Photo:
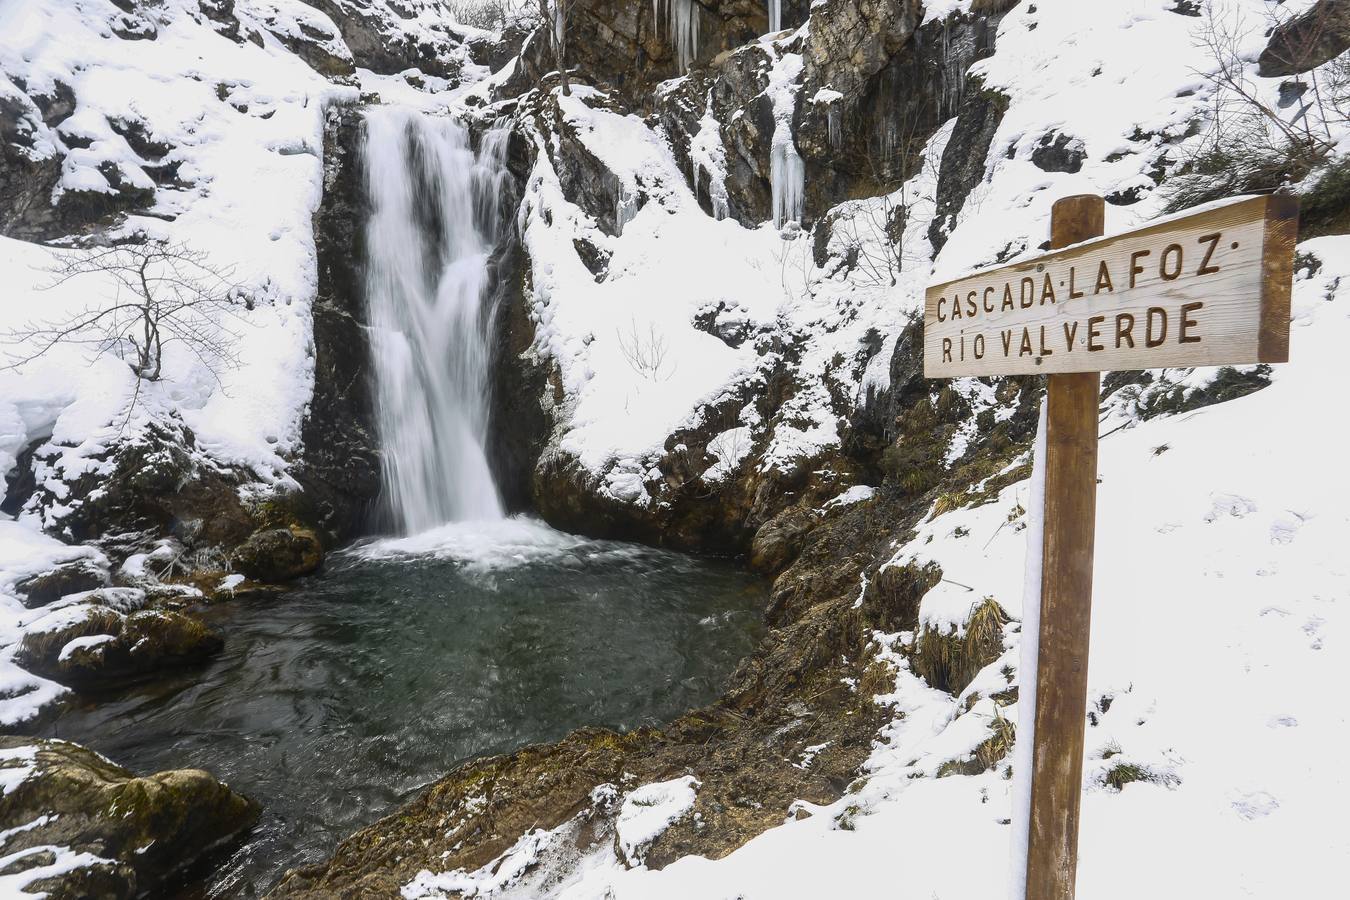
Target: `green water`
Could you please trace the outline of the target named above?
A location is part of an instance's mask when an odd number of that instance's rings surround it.
[[[756,642],[766,585],[730,565],[619,543],[582,540],[521,519],[502,523],[454,525],[417,538],[365,545],[331,559],[324,573],[275,601],[216,605],[206,615],[227,639],[226,650],[210,665],[61,716],[47,731],[94,748],[138,773],[181,767],[202,767],[266,806],[258,829],[190,890],[218,897],[261,895],[290,867],[324,859],[342,838],[386,813],[463,760],[558,738],[577,726],[592,724],[625,729],[664,722],[716,698],[733,666]]]

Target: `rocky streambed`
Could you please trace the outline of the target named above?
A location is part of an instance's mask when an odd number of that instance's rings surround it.
[[[36,823],[11,852],[56,845],[110,859],[99,883],[58,879],[53,896],[131,896],[191,861],[199,865],[172,880],[185,892],[218,897],[264,893],[286,869],[323,860],[345,836],[392,810],[458,763],[561,737],[581,725],[604,726],[627,732],[659,724],[718,696],[727,674],[757,640],[766,590],[762,580],[734,566],[632,545],[574,538],[527,519],[449,526],[412,539],[364,543],[330,557],[326,570],[279,597],[219,604],[200,613],[205,624],[228,636],[224,650],[206,666],[80,701],[39,731],[49,743],[8,737],[0,772],[22,786],[3,800],[6,825]],[[132,812],[125,820],[105,813],[105,801]],[[29,864],[60,864],[33,856]],[[186,766],[210,771],[168,771]]]

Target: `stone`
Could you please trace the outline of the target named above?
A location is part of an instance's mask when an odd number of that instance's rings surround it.
[[[1276,27],[1271,33],[1266,47],[1258,58],[1258,74],[1262,77],[1279,77],[1305,73],[1335,58],[1350,48],[1350,0],[1320,0],[1311,8]]]
[[[757,571],[767,574],[775,574],[783,570],[799,555],[807,535],[817,522],[811,511],[796,507],[786,509],[760,527],[755,533],[751,548],[750,565]]]
[[[77,560],[28,578],[16,584],[15,589],[25,607],[32,609],[46,605],[68,595],[92,590],[107,584],[107,572],[90,560]]]
[[[1082,141],[1070,135],[1059,132],[1050,132],[1043,135],[1031,155],[1031,162],[1042,170],[1049,172],[1076,173],[1080,170],[1087,154]]]
[[[92,900],[96,898],[133,898],[153,890],[170,876],[254,825],[261,806],[235,792],[203,770],[172,770],[140,778],[87,748],[64,741],[0,735],[0,769],[7,786],[0,803],[0,855],[8,860],[6,875],[32,871],[34,880],[23,886],[30,893],[45,892],[49,900]],[[41,867],[76,854],[87,854],[84,864],[44,877]]]
[[[102,688],[172,668],[199,664],[223,649],[223,640],[197,619],[181,611],[141,610],[127,614],[100,603],[85,603],[55,611],[32,625],[21,640],[14,659],[27,670],[75,688]]]
[[[313,530],[299,527],[265,529],[257,531],[234,550],[231,560],[236,569],[249,577],[259,581],[272,583],[287,581],[316,571],[323,561],[323,547]]]

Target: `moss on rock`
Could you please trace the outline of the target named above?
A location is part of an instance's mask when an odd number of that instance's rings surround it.
[[[18,782],[0,798],[0,830],[7,834],[0,846],[0,854],[12,857],[18,872],[42,865],[44,848],[60,848],[97,857],[98,862],[29,883],[28,891],[45,891],[50,900],[134,897],[151,890],[168,876],[254,825],[261,806],[235,792],[203,770],[172,770],[140,778],[89,749],[65,741],[0,736],[0,765],[9,780]]]

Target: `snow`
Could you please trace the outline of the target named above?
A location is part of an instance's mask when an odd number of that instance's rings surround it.
[[[826,503],[824,509],[828,510],[834,508],[851,505],[871,499],[875,493],[874,488],[864,485],[856,485],[846,490]]]
[[[1291,357],[1262,392],[1188,414],[1142,421],[1115,397],[1102,426],[1096,568],[1078,895],[1100,900],[1153,896],[1326,897],[1350,859],[1350,844],[1337,826],[1350,792],[1336,749],[1349,724],[1341,699],[1350,581],[1342,544],[1350,526],[1350,484],[1339,476],[1347,429],[1335,406],[1342,347],[1350,335],[1350,237],[1325,237],[1301,244],[1323,267],[1296,282]],[[1012,616],[1002,653],[957,697],[933,689],[909,670],[903,653],[915,634],[873,635],[880,656],[895,668],[894,690],[876,699],[893,709],[857,784],[833,805],[793,804],[801,812],[720,860],[688,857],[657,871],[628,867],[608,848],[575,865],[556,887],[533,896],[588,898],[891,896],[961,899],[1021,895],[1014,857],[1026,811],[1017,798],[1029,746],[1037,591],[1037,487],[1020,481],[984,505],[928,517],[885,565],[936,562],[945,578],[921,600],[920,626],[960,633],[974,605],[991,596]],[[894,338],[927,284],[994,261],[1039,252],[1054,199],[1070,194],[1144,188],[1138,203],[1108,206],[1108,233],[1157,217],[1163,204],[1146,173],[1167,152],[1174,167],[1213,100],[1194,39],[1198,20],[1171,12],[1171,0],[1093,6],[1050,0],[1012,8],[1001,25],[997,52],[977,65],[978,76],[1010,97],[981,184],[947,226],[950,237],[932,268],[926,234],[935,184],[926,164],[905,190],[917,207],[907,224],[896,285],[866,286],[798,262],[798,242],[781,242],[759,293],[729,289],[757,324],[807,336],[801,371],[826,372],[830,353],[856,358],[856,342],[869,326],[883,336],[882,351],[848,376],[859,400],[887,386]],[[712,298],[701,271],[714,268],[732,283],[765,264],[761,233],[698,218],[675,186],[661,205],[649,203],[615,242],[600,236],[625,284],[625,307],[602,300],[588,319],[575,309],[605,296],[605,284],[571,294],[565,256],[536,231],[531,255],[553,266],[536,298],[548,340],[539,349],[560,361],[570,397],[564,443],[598,474],[622,480],[639,502],[651,502],[639,485],[664,430],[691,417],[698,400],[754,372],[678,323]],[[603,356],[606,319],[679,308],[666,325],[678,382],[694,358],[709,379],[680,391],[647,386]],[[828,445],[837,426],[820,401],[808,400],[813,426],[797,431],[743,418],[757,440],[767,437],[766,467]],[[1000,717],[1022,727],[1011,758],[982,775],[937,777],[945,762],[966,758]],[[537,169],[525,220],[535,229],[545,207],[564,231],[598,232],[556,194],[556,175]],[[1043,136],[1058,129],[1081,143],[1087,157],[1077,173],[1043,172],[1029,158]],[[976,408],[998,410],[989,385],[963,379],[952,384]],[[1210,383],[1215,369],[1156,373],[1190,391]],[[1111,770],[1126,763],[1148,776],[1118,790],[1106,783]],[[965,0],[924,5],[928,21],[969,9]],[[1264,23],[1264,3],[1232,0],[1224,6]],[[1012,678],[1022,706],[999,708],[990,697],[1008,689]],[[968,447],[969,429],[960,432],[945,458],[954,463]],[[667,291],[666,260],[677,261],[682,291]],[[930,163],[941,156],[950,122],[925,150]],[[869,201],[832,212],[862,219]],[[836,226],[830,249],[835,260],[844,249]],[[1261,38],[1259,28],[1243,52],[1251,60]],[[779,75],[776,90],[793,91],[793,79]]]
[[[654,840],[667,830],[672,824],[687,815],[694,805],[700,782],[691,774],[667,781],[647,784],[627,793],[619,810],[616,825],[618,849],[623,858],[631,865],[641,865],[646,851]]]
[[[42,134],[49,147],[66,149],[58,195],[73,190],[109,190],[99,166],[112,167],[127,184],[153,188],[143,159],[115,129],[117,123],[135,123],[171,149],[166,159],[178,164],[180,182],[157,189],[152,216],[132,216],[122,228],[202,250],[256,301],[237,327],[240,365],[213,374],[183,348],[166,349],[164,382],[141,386],[142,422],[175,408],[193,430],[203,450],[220,463],[242,467],[265,481],[280,481],[299,446],[299,426],[312,384],[309,313],[316,277],[311,217],[321,194],[322,125],[325,105],[355,97],[355,89],[329,83],[281,46],[262,22],[284,31],[304,23],[337,34],[328,18],[299,2],[238,3],[241,19],[258,22],[264,46],[230,41],[211,30],[192,4],[173,0],[155,9],[153,43],[105,39],[112,7],[102,3],[56,4],[19,0],[6,4],[0,70],[36,90],[67,84],[75,94],[78,109],[58,129]],[[53,429],[58,442],[86,445],[74,456],[85,459],[119,436],[136,384],[127,367],[108,357],[93,359],[85,347],[65,346],[21,370],[0,373],[0,465],[25,444]],[[0,238],[0,277],[22,295],[41,297],[44,319],[110,299],[113,285],[93,274],[40,294],[39,288],[50,281],[51,251],[21,242]],[[31,304],[0,305],[0,330],[21,327],[34,316]],[[67,148],[65,138],[93,140],[87,148]],[[54,473],[62,479],[79,474],[73,467]],[[2,427],[18,418],[23,428]]]
[[[1025,900],[1026,864],[1031,822],[1031,805],[1033,757],[1038,675],[1041,598],[1043,563],[1046,428],[1047,408],[1044,400],[1041,407],[1033,456],[1033,471],[1028,486],[1025,537],[1025,569],[1022,610],[1019,632],[1020,655],[1018,664],[1019,682],[1017,721],[1020,727],[1013,758],[1014,788],[1010,859],[1009,900]]]
[[[64,662],[80,651],[93,649],[115,640],[115,636],[103,634],[89,635],[76,638],[65,644],[60,652],[58,660]]]

